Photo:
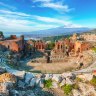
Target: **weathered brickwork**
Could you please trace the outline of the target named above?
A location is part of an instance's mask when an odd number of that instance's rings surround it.
[[[39,51],[44,52],[46,48],[46,46],[45,42],[41,41],[36,41],[35,44],[35,48]]]
[[[89,50],[91,48],[91,44],[89,42],[85,42],[86,41],[78,40],[78,38],[76,34],[73,34],[73,36],[72,37],[70,37],[70,39],[64,39],[64,40],[62,40],[55,42],[55,48],[52,50],[52,54],[54,57],[58,56],[57,57],[61,55],[62,58],[65,53],[67,53],[67,55],[68,55],[73,52],[74,54],[78,54],[84,51]],[[62,55],[62,54],[64,54]],[[57,55],[59,55],[57,56]]]
[[[63,40],[55,42],[55,48],[53,50],[54,52],[59,54],[62,53],[60,54],[67,52],[65,51],[71,52],[71,51],[74,47],[74,43],[73,43],[68,39],[64,39],[66,40]]]
[[[90,43],[87,42],[77,41],[76,40],[74,48],[75,54],[78,54],[82,52],[90,49],[91,47]]]
[[[0,42],[0,46],[3,46],[8,49],[15,52],[19,52],[19,51],[23,50],[24,46],[24,41],[22,37],[22,36],[19,38],[18,38],[14,35],[15,36],[11,35],[10,39],[5,40],[1,41]]]
[[[46,48],[47,44],[44,42],[40,40],[34,41],[30,41],[30,39],[27,43],[33,46],[33,49],[34,47],[37,51],[44,52]]]

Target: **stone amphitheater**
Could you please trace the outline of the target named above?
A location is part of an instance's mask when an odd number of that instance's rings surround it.
[[[33,62],[33,59],[27,62],[22,62],[21,67],[20,65],[20,69],[25,70],[32,71],[36,72],[38,70],[43,73],[47,73],[45,72],[50,73],[62,73],[67,71],[78,70],[76,69],[80,68],[80,63],[81,63],[85,64],[81,67],[84,68],[88,66],[94,61],[94,57],[90,54],[87,52],[82,52],[84,53],[80,55],[82,56],[83,55],[82,59],[79,55],[79,57],[74,56],[72,57],[73,56],[58,58],[59,59],[54,58],[55,60],[55,61],[51,63],[45,63],[45,60],[47,59],[43,58],[38,58],[34,61],[36,62]],[[56,61],[57,61],[59,62],[54,62]]]

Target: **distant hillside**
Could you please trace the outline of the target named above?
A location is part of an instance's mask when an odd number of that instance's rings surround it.
[[[35,37],[39,38],[40,36],[40,38],[45,37],[58,36],[66,35],[70,35],[74,33],[80,33],[92,30],[88,28],[71,28],[57,27],[59,28],[55,28],[46,30],[42,30],[34,32],[29,33],[31,34],[28,33],[24,35],[27,37]]]
[[[94,34],[96,34],[96,29],[92,29],[94,30],[87,31],[81,34],[87,33]]]
[[[64,36],[64,35],[72,35],[73,33],[84,33],[84,32],[88,32],[91,31],[93,29],[82,27],[82,28],[64,28],[64,27],[57,27],[58,28],[48,29],[48,30],[40,30],[40,31],[36,31],[35,32],[33,31],[33,32],[15,32],[15,33],[12,32],[4,32],[4,35],[8,36],[13,34],[16,34],[17,36],[24,35],[26,38],[43,38],[43,37]],[[57,38],[57,37],[56,38]],[[59,38],[59,37],[58,38]]]
[[[57,41],[64,38],[68,38],[72,35],[64,35],[60,36],[55,36],[47,37],[43,37],[42,40],[47,41],[53,41],[51,42]]]
[[[63,38],[68,38],[73,35],[71,34],[67,35],[57,36],[46,37],[43,37],[44,42],[45,41],[49,41],[49,40],[53,42],[57,40],[59,40]],[[88,33],[91,34],[96,34],[96,29],[92,30],[90,30],[83,32],[78,32],[77,35]]]

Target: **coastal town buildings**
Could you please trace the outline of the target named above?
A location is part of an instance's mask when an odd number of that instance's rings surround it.
[[[80,35],[81,38],[84,38],[84,40],[89,41],[95,41],[96,43],[96,34],[91,34],[88,33]]]

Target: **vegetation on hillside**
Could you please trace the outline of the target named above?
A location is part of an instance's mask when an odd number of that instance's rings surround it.
[[[47,50],[52,50],[54,48],[55,44],[54,42],[50,42],[47,47]]]
[[[62,86],[62,88],[64,92],[64,94],[68,96],[70,94],[71,94],[73,86],[69,84],[64,84],[66,85]]]
[[[96,77],[93,77],[91,81],[90,82],[92,85],[96,87]]]
[[[0,30],[0,35],[3,36],[3,32],[1,31]]]
[[[93,51],[96,52],[96,48],[92,48]]]
[[[50,79],[46,80],[44,80],[44,84],[45,88],[49,88],[47,89],[51,88],[52,84],[52,80]]]
[[[79,88],[79,87],[78,83],[74,83],[76,84],[73,84],[73,89],[74,89],[78,90]]]
[[[80,34],[86,34],[87,33],[92,34],[96,34],[96,29],[92,29],[94,30],[84,32]]]
[[[83,80],[81,78],[77,77],[76,78],[76,82],[82,82]]]
[[[45,41],[49,41],[54,42],[60,40],[62,38],[70,38],[71,35],[63,35],[61,36],[57,36],[45,37],[42,39]]]

